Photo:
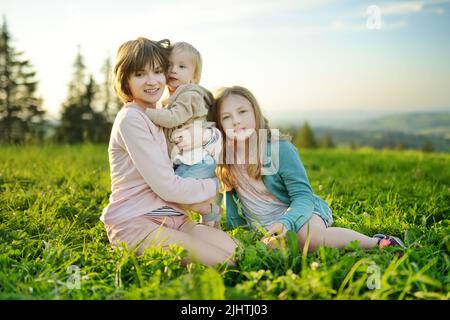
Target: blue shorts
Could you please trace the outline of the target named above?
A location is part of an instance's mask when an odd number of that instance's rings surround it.
[[[327,228],[331,226],[332,226],[333,222],[332,213],[330,208],[325,214],[319,212],[315,212],[315,211],[312,213],[320,217],[324,222]]]
[[[179,176],[184,178],[189,177],[200,179],[213,178],[215,177],[216,161],[210,156],[206,156],[202,161],[198,163],[193,165],[179,164],[175,169],[175,174]]]

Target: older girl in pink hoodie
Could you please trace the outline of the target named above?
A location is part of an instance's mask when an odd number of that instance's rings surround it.
[[[208,179],[181,178],[175,174],[168,155],[166,141],[162,129],[154,124],[145,114],[146,108],[154,108],[161,97],[166,84],[166,73],[168,69],[168,41],[155,42],[144,38],[140,38],[125,43],[119,48],[114,69],[114,89],[125,104],[117,115],[113,125],[108,149],[111,175],[111,193],[108,206],[104,208],[101,219],[105,224],[109,240],[113,247],[122,242],[136,248],[139,255],[149,246],[154,245],[167,246],[174,243],[184,247],[188,252],[191,259],[210,265],[226,262],[233,265],[232,256],[236,247],[235,241],[223,231],[191,221],[186,214],[186,208],[195,209],[195,204],[201,203],[213,198],[218,193],[218,182],[216,178]]]

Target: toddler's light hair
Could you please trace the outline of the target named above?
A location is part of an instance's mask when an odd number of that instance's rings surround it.
[[[190,44],[186,42],[177,42],[173,44],[172,48],[172,52],[176,50],[187,52],[192,56],[192,60],[194,65],[194,79],[193,79],[195,84],[199,84],[201,78],[202,66],[202,57],[200,53],[195,47]]]

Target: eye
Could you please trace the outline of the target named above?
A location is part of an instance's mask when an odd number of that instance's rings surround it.
[[[222,119],[222,121],[227,119],[230,117],[228,116],[223,116]]]
[[[184,65],[180,65],[181,70],[182,69],[186,68],[186,66]]]
[[[159,74],[163,73],[163,70],[161,68],[157,68],[154,72],[157,74]]]
[[[240,110],[239,113],[241,114],[247,112],[247,110]]]
[[[135,73],[136,78],[137,77],[139,77],[143,76],[143,72],[141,71],[139,71]]]

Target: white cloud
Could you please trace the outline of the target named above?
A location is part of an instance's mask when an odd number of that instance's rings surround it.
[[[368,9],[372,6],[378,10],[381,24],[379,29],[388,30],[407,28],[408,23],[404,18],[400,20],[391,20],[396,18],[394,17],[401,18],[398,16],[406,16],[423,12],[427,12],[432,14],[441,15],[445,14],[445,10],[440,7],[436,7],[436,5],[450,3],[450,0],[424,0],[420,1],[403,1],[389,2],[382,4],[377,4],[376,2],[372,5],[366,7],[361,7],[356,11],[352,11],[345,14],[341,14],[328,25],[327,26],[302,28],[305,31],[313,31],[310,33],[315,34],[329,32],[365,31],[370,30],[367,25],[370,15],[374,13],[374,11]]]
[[[396,15],[415,13],[422,11],[425,5],[424,1],[415,1],[413,2],[391,3],[389,4],[380,6],[380,11],[383,16]]]
[[[438,15],[442,15],[446,12],[445,11],[444,9],[439,7],[439,8],[434,9],[433,12],[434,14]]]
[[[416,1],[398,1],[392,2],[392,1],[380,4],[375,1],[372,5],[378,7],[383,18],[384,17],[388,16],[409,15],[418,14],[422,12],[428,11],[438,15],[441,15],[445,13],[445,10],[440,7],[436,7],[436,5],[445,4],[450,3],[450,0],[418,0]],[[352,11],[345,15],[346,18],[363,18],[367,17],[367,10],[368,6],[361,7],[356,11]]]
[[[415,14],[422,12],[427,8],[433,7],[434,5],[450,3],[450,0],[423,0],[421,1],[415,1],[391,2],[386,4],[382,4],[378,6],[380,9],[382,16],[402,15],[406,15]],[[432,12],[439,15],[444,13],[444,10],[441,8],[433,8]],[[365,12],[360,12],[359,15],[361,17],[366,15]]]

